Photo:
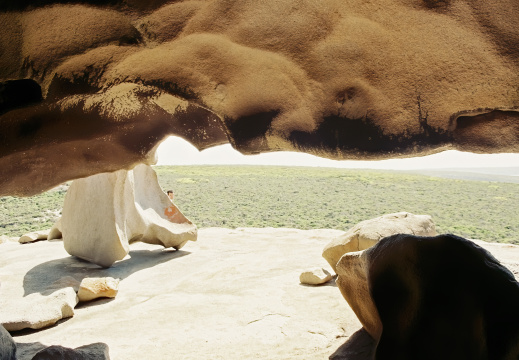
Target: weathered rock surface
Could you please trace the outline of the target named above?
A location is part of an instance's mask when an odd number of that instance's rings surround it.
[[[519,357],[519,283],[511,272],[487,251],[468,240],[452,235],[440,235],[436,237],[418,237],[413,235],[399,234],[383,239],[373,247],[363,251],[344,255],[340,260],[337,267],[338,278],[337,283],[342,293],[366,329],[378,342],[375,359],[491,359],[500,360],[515,359]]]
[[[62,212],[61,225],[64,246],[68,253],[99,265],[107,267],[127,256],[130,242],[140,241],[179,249],[189,240],[196,241],[197,231],[196,226],[185,217],[169,199],[159,186],[155,172],[149,165],[140,164],[130,171],[122,170],[112,173],[103,173],[74,181],[67,192]]]
[[[42,348],[40,344],[52,344],[73,348],[100,341],[109,345],[111,359],[118,360],[169,359],[173,353],[178,359],[243,359],[324,360],[340,349],[348,360],[371,360],[368,351],[357,349],[361,324],[332,281],[325,286],[301,286],[297,280],[303,263],[326,268],[330,267],[321,255],[322,248],[330,240],[344,232],[336,230],[252,229],[232,229],[209,228],[200,230],[198,242],[189,242],[181,251],[171,251],[146,243],[131,243],[131,258],[118,262],[109,268],[102,268],[68,255],[60,242],[38,242],[29,246],[5,244],[0,252],[1,301],[7,296],[13,302],[27,294],[49,288],[66,274],[78,280],[88,277],[112,277],[121,279],[119,292],[115,301],[99,299],[95,304],[85,303],[76,305],[74,317],[44,331],[14,333],[20,355],[19,360],[29,360]],[[481,243],[508,266],[519,266],[519,245]],[[462,272],[467,279],[475,278],[472,273]],[[167,332],[169,336],[156,336],[159,331]]]
[[[437,234],[433,220],[429,215],[416,215],[406,212],[399,212],[385,215],[372,219],[363,221],[351,228],[344,234],[334,239],[329,243],[325,247],[322,254],[335,271],[337,262],[345,253],[358,251],[366,249],[374,245],[381,239],[388,236],[401,233],[406,234],[412,234],[422,236],[433,236]]]
[[[108,344],[102,343],[95,343],[93,344],[86,345],[73,349],[56,345],[48,347],[38,352],[31,360],[104,360],[110,360]]]
[[[98,298],[102,297],[113,298],[117,295],[119,287],[119,279],[115,279],[110,277],[104,278],[86,278],[81,281],[77,295],[80,302],[89,301]]]
[[[318,285],[326,283],[332,279],[332,275],[325,269],[318,267],[303,271],[300,276],[300,281],[302,284],[313,285]]]
[[[62,239],[61,220],[61,218],[59,218],[54,224],[49,231],[48,238],[46,239],[51,240]]]
[[[382,331],[382,325],[378,311],[371,295],[368,277],[369,273],[369,264],[366,259],[367,255],[367,250],[362,251],[350,252],[345,254],[338,263],[336,269],[337,275],[336,283],[343,296],[356,314],[365,329],[377,342],[380,338]]]
[[[7,331],[16,331],[28,328],[35,329],[39,329],[53,325],[58,321],[74,315],[74,308],[77,303],[77,295],[73,288],[67,287],[52,292],[38,293],[32,293],[20,299],[12,297],[6,297],[3,293],[0,303],[0,321]]]
[[[0,359],[5,360],[16,360],[16,345],[12,337],[8,331],[0,324]]]
[[[4,25],[0,40],[3,50],[0,56],[0,169],[0,194],[31,195],[73,178],[134,167],[139,162],[153,163],[153,148],[168,134],[180,135],[201,149],[228,142],[244,153],[284,150],[303,151],[331,158],[374,158],[427,153],[449,148],[479,152],[518,152],[519,148],[518,76],[519,72],[519,25],[509,19],[519,18],[519,8],[507,0],[477,1],[324,0],[319,2],[294,0],[236,1],[217,0],[199,1],[112,1],[84,0],[78,5],[56,0],[43,0],[36,2],[7,0],[0,4],[0,21]]]
[[[48,236],[50,232],[50,229],[45,230],[37,231],[25,234],[19,238],[18,242],[23,244],[25,243],[29,243],[37,241],[46,240],[48,239]]]
[[[119,292],[115,301],[100,299],[94,303],[79,303],[72,318],[44,331],[16,334],[16,340],[24,355],[19,360],[30,360],[40,348],[34,350],[29,346],[34,343],[51,344],[73,348],[100,340],[110,346],[110,358],[117,360],[165,359],[173,357],[180,359],[248,359],[261,358],[295,360],[309,359],[324,360],[352,334],[362,326],[335,286],[301,286],[297,280],[302,265],[311,263],[321,267],[329,267],[320,254],[324,243],[342,232],[335,230],[255,229],[200,229],[198,242],[189,242],[181,251],[171,251],[155,245],[140,242],[131,244],[130,258],[116,263],[111,268],[102,268],[68,255],[60,242],[39,242],[29,246],[8,246],[0,252],[0,274],[3,288],[24,289],[28,292],[47,288],[66,274],[76,279],[88,277],[106,277],[121,278]],[[158,331],[165,331],[169,336],[157,336]],[[129,333],[140,335],[136,336],[124,336]]]

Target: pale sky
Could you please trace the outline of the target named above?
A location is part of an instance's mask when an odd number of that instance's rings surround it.
[[[270,165],[297,166],[376,169],[399,170],[454,168],[503,167],[519,167],[519,154],[475,154],[451,150],[423,157],[374,161],[340,161],[320,158],[309,154],[290,152],[283,152],[267,153],[256,155],[244,155],[233,149],[230,144],[217,146],[200,152],[188,142],[178,137],[171,136],[162,142],[157,150],[158,160],[157,165]]]

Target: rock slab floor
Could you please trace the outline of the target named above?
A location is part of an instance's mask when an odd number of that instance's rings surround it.
[[[164,249],[160,246],[138,243],[132,245],[129,258],[105,269],[68,255],[60,241],[46,241],[29,244],[8,243],[0,245],[0,303],[16,302],[16,298],[43,292],[64,277],[69,276],[79,281],[86,277],[110,277],[122,279],[116,299],[103,299],[77,305],[73,318],[60,321],[57,325],[37,331],[23,330],[12,334],[18,346],[19,360],[29,359],[44,346],[59,345],[72,348],[99,342],[107,343],[111,360],[156,359],[328,359],[333,353],[337,359],[369,359],[369,340],[361,330],[361,325],[333,281],[320,286],[307,286],[299,283],[299,274],[308,268],[319,267],[332,271],[321,255],[322,249],[331,239],[344,233],[338,230],[255,229],[251,228],[228,229],[208,228],[199,230],[198,242],[190,242],[179,251]],[[519,246],[476,242],[489,250],[518,277],[519,261]]]

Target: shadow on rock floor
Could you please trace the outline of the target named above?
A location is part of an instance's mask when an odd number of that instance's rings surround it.
[[[375,350],[376,344],[374,339],[366,332],[364,328],[362,328],[349,337],[347,341],[336,350],[329,358],[331,360],[374,360]]]
[[[91,263],[72,256],[64,258],[53,260],[37,265],[26,273],[23,280],[24,296],[34,293],[42,293],[53,287],[52,285],[64,277],[69,276],[74,278],[80,283],[83,278],[90,277],[110,277],[123,279],[136,272],[143,269],[150,268],[173,259],[179,258],[191,254],[187,251],[166,249],[161,248],[156,250],[136,250],[130,251],[131,258],[115,263],[111,268],[103,268]]]

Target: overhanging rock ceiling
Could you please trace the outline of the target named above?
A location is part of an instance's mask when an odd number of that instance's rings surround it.
[[[10,1],[0,3],[0,148],[0,195],[32,195],[67,180],[153,162],[153,149],[167,135],[179,135],[201,149],[228,142],[244,154],[280,150],[301,151],[336,159],[373,159],[424,154],[449,148],[477,152],[519,152],[519,22],[519,3],[511,0],[486,1],[380,0],[313,0],[101,1]]]

